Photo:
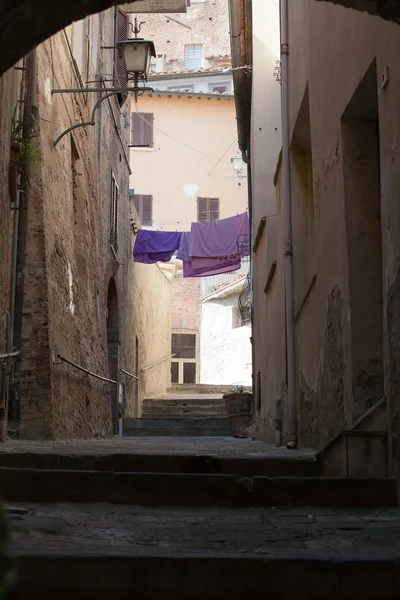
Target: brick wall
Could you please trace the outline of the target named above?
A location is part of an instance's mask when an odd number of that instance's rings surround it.
[[[212,67],[218,63],[210,57],[230,55],[229,19],[228,10],[228,0],[209,0],[204,3],[194,3],[188,9],[187,14],[173,15],[180,23],[160,14],[154,15],[146,15],[142,32],[145,38],[154,40],[157,54],[165,54],[165,60],[166,72],[184,70],[184,48],[186,44],[204,44],[205,67]]]
[[[200,331],[201,317],[201,311],[200,290],[201,282],[200,278],[183,278],[183,274],[178,273],[175,277],[172,284],[172,329],[187,329],[196,331]]]
[[[131,373],[170,354],[170,285],[161,272],[149,277],[149,271],[139,272],[132,259],[133,237],[130,219],[138,220],[129,196],[128,130],[116,100],[105,101],[95,127],[80,128],[65,136],[54,149],[53,142],[60,133],[73,124],[90,120],[91,109],[98,98],[96,94],[89,95],[87,103],[81,94],[51,95],[49,89],[77,87],[71,67],[71,58],[64,34],[60,33],[39,46],[37,54],[37,106],[40,119],[38,144],[43,154],[43,162],[32,176],[32,190],[29,211],[28,239],[25,278],[25,298],[23,327],[21,416],[23,437],[89,438],[111,436],[113,412],[115,427],[116,386],[90,377],[57,359],[59,354],[101,376],[115,378],[121,367]],[[95,73],[112,73],[112,53],[100,51],[100,45],[110,45],[114,23],[112,9],[100,15],[98,64],[94,65],[91,55],[89,79],[94,79]],[[112,173],[119,188],[118,221],[118,251],[115,257],[110,247],[110,214]],[[168,363],[148,376],[143,376],[139,385],[139,401],[145,392],[147,380],[157,379],[157,389],[162,393],[170,382]],[[131,378],[126,379],[127,413],[133,415],[137,406],[137,386]],[[111,300],[109,294],[110,280],[114,282]],[[136,337],[139,342],[139,356],[136,356]],[[161,340],[155,343],[158,332]]]

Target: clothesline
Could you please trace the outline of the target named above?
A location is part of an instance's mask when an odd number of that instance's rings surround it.
[[[249,222],[247,212],[229,218],[212,221],[192,223],[190,232],[139,230],[136,239],[133,254],[135,262],[150,264],[158,262],[169,262],[174,255],[183,262],[183,271],[184,277],[205,277],[235,271],[241,268],[241,259],[250,254],[249,239]]]

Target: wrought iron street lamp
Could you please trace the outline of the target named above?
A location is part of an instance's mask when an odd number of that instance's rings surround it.
[[[70,89],[52,89],[52,94],[63,93],[81,93],[85,94],[89,92],[102,94],[100,100],[95,104],[92,112],[91,121],[88,121],[76,124],[63,131],[54,142],[55,147],[65,135],[74,129],[90,125],[95,126],[95,114],[101,103],[112,96],[123,93],[132,92],[137,102],[139,96],[146,92],[154,92],[153,88],[146,87],[147,79],[150,67],[151,58],[156,56],[154,42],[137,37],[143,23],[138,24],[136,16],[132,29],[135,37],[118,42],[115,46],[102,46],[103,49],[117,50],[124,61],[127,79],[127,85],[124,87],[118,87],[109,88],[104,86],[91,88],[86,87]]]
[[[238,155],[239,156],[233,156],[231,159],[231,163],[235,174],[239,177],[241,176],[243,168],[243,161],[242,157]]]

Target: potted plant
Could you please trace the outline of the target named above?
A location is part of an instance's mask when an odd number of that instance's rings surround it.
[[[231,423],[233,437],[244,438],[249,436],[247,430],[251,423],[252,419],[252,393],[243,391],[245,387],[241,386],[234,389],[234,391],[229,393],[224,394],[223,398],[225,402],[226,413]]]

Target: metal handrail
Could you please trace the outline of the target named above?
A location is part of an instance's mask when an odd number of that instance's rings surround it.
[[[87,369],[68,359],[59,354],[58,353],[57,357],[62,363],[64,362],[85,373],[88,375],[103,381],[114,384],[117,384],[118,382],[109,378],[104,377],[94,373]]]
[[[143,372],[156,366],[162,363],[175,356],[175,353],[174,353],[170,355],[153,364],[148,366],[141,369],[141,372]]]
[[[139,381],[139,377],[136,376],[121,368],[120,371],[121,372],[135,380]]]

